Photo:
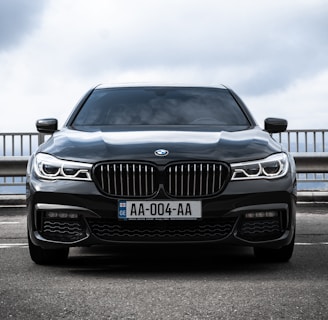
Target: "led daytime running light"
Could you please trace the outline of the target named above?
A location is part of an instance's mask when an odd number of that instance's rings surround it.
[[[41,178],[49,180],[59,180],[57,179],[66,180],[76,180],[91,181],[91,175],[90,173],[92,165],[84,163],[62,160],[47,154],[40,153],[35,156],[34,163],[34,168],[37,175]]]
[[[288,158],[285,153],[278,153],[280,154],[275,154],[267,158],[262,160],[231,164],[232,172],[232,180],[262,179],[274,179],[282,177],[287,173],[289,167]]]

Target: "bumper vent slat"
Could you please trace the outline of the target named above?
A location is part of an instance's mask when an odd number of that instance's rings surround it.
[[[41,233],[44,238],[48,240],[61,242],[65,243],[65,242],[69,243],[70,242],[78,241],[86,237],[85,227],[80,221],[76,221],[48,220],[44,220],[43,223]]]
[[[117,221],[99,219],[101,220],[89,220],[88,223],[93,234],[102,240],[126,242],[132,241],[147,242],[170,242],[193,241],[210,241],[223,239],[229,235],[232,231],[235,221],[234,219],[210,222],[203,221],[199,222],[185,222],[180,225],[176,222],[172,223],[159,223],[147,221],[147,223],[138,222],[129,224],[115,222]]]
[[[272,240],[281,237],[285,230],[281,224],[280,219],[278,218],[276,219],[268,219],[248,221],[244,221],[240,227],[238,232],[238,236],[243,239],[250,241],[259,241]]]
[[[170,164],[160,171],[154,164],[140,163],[125,163],[103,163],[95,165],[94,174],[95,180],[99,188],[107,195],[118,197],[130,197],[134,198],[141,197],[149,197],[155,195],[159,190],[161,184],[164,188],[164,190],[170,197],[204,197],[212,195],[221,191],[228,181],[230,176],[230,171],[228,166],[222,163],[200,162],[191,163],[189,162]]]

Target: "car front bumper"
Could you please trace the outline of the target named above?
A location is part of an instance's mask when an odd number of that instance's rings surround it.
[[[261,180],[255,181],[239,181],[231,182],[221,194],[197,200],[202,200],[202,218],[197,220],[160,220],[122,221],[118,219],[118,199],[109,197],[101,194],[92,182],[62,181],[42,181],[32,176],[28,180],[27,188],[28,212],[28,228],[30,237],[33,243],[44,248],[70,247],[74,246],[109,245],[169,244],[226,244],[257,247],[279,248],[289,244],[295,232],[296,192],[296,185],[291,182],[290,175],[274,181]],[[260,214],[255,217],[252,213],[276,212],[275,217],[266,217]],[[143,200],[173,200],[158,194],[156,198]]]

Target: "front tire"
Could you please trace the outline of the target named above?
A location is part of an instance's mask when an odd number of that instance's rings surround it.
[[[51,249],[45,249],[39,246],[34,245],[30,239],[28,235],[28,240],[30,256],[33,261],[37,264],[42,265],[55,265],[64,264],[67,260],[69,252],[69,248]]]
[[[254,247],[254,254],[257,259],[261,261],[272,262],[288,262],[291,258],[293,253],[295,238],[295,232],[292,240],[291,243],[286,246],[283,247],[278,249],[265,248],[259,247]]]

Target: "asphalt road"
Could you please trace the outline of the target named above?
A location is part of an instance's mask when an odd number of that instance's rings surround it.
[[[260,263],[255,260],[250,249],[223,248],[217,252],[195,251],[153,251],[110,254],[104,247],[89,249],[76,248],[71,251],[68,265],[52,267],[38,266],[30,260],[27,247],[25,215],[25,209],[0,208],[0,319],[164,319],[324,319],[328,319],[328,203],[319,205],[303,206],[298,207],[296,244],[293,257],[289,263]]]

